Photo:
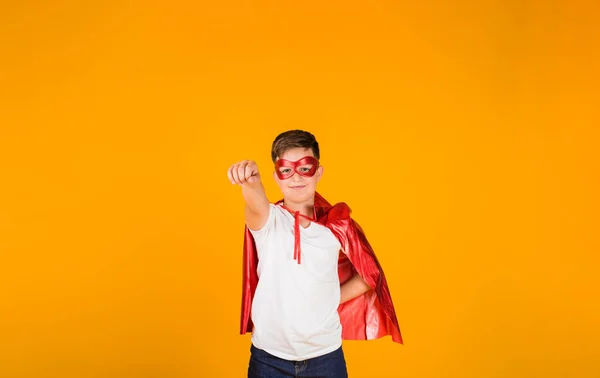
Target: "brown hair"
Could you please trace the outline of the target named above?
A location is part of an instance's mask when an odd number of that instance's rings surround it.
[[[292,130],[281,133],[277,136],[273,142],[272,146],[271,155],[273,162],[274,162],[289,149],[296,148],[310,148],[312,151],[316,159],[319,160],[320,158],[319,146],[314,135],[306,131],[300,130]]]

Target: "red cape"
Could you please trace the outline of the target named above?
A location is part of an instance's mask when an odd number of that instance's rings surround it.
[[[362,295],[339,306],[338,310],[342,327],[342,338],[346,340],[369,340],[391,335],[393,341],[403,344],[403,342],[388,286],[382,269],[360,226],[350,216],[351,210],[344,202],[331,206],[319,193],[315,193],[315,215],[317,222],[329,228],[338,239],[345,253],[340,253],[338,261],[338,272],[341,285],[356,273],[360,274],[364,281],[373,289]],[[253,325],[250,316],[252,302],[258,281],[257,269],[258,259],[255,243],[252,235],[246,226],[244,240],[241,327],[240,333],[252,332]]]

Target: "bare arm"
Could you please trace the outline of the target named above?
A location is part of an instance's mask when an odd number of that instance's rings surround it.
[[[247,226],[252,230],[259,230],[265,225],[269,215],[269,202],[266,196],[264,187],[260,179],[260,175],[256,163],[250,160],[244,160],[244,161],[234,164],[228,169],[228,177],[232,184],[237,184],[241,186],[242,190],[242,195],[246,204],[245,209],[245,217]]]
[[[340,304],[344,303],[357,297],[367,292],[372,289],[368,285],[362,278],[359,274],[355,274],[354,276],[347,281],[341,286],[340,293]]]

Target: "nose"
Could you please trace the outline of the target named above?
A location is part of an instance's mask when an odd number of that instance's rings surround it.
[[[295,171],[292,177],[291,176],[291,181],[294,182],[301,182],[302,180],[302,176],[296,172]]]

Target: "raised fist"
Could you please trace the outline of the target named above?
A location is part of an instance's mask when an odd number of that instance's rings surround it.
[[[247,183],[255,183],[260,181],[260,176],[256,162],[249,160],[245,160],[234,164],[230,166],[227,172],[228,177],[232,184],[236,184],[241,185]]]

